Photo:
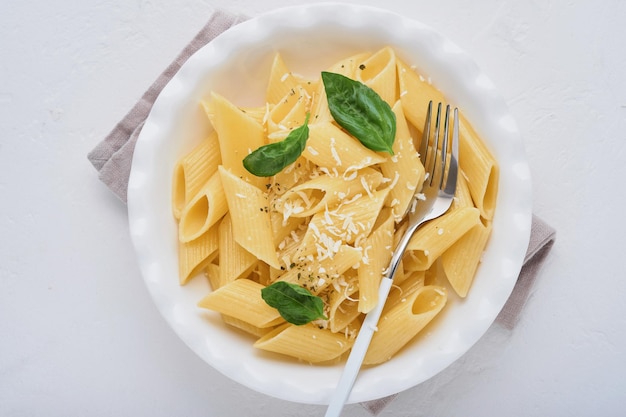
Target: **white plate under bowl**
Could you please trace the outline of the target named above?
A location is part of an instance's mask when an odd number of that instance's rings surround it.
[[[170,208],[171,179],[175,161],[206,135],[210,128],[198,103],[213,89],[241,106],[261,105],[273,55],[278,50],[295,73],[314,76],[342,57],[391,45],[405,62],[415,66],[446,94],[448,100],[461,108],[501,165],[500,184],[492,236],[470,293],[464,301],[454,300],[426,335],[388,362],[372,368],[362,369],[348,402],[372,400],[408,389],[434,376],[460,357],[486,332],[510,295],[521,267],[529,239],[531,219],[531,190],[529,170],[516,124],[493,85],[466,53],[424,24],[384,10],[354,5],[325,3],[280,9],[249,20],[226,31],[192,56],[159,95],[136,144],[128,192],[128,209],[131,233],[143,277],[156,306],[176,333],[193,351],[221,373],[254,390],[289,401],[314,404],[327,404],[343,366],[316,366],[278,358],[253,348],[251,339],[225,327],[216,314],[197,308],[197,303],[210,289],[205,279],[195,279],[186,286],[179,286],[177,263],[177,227]]]

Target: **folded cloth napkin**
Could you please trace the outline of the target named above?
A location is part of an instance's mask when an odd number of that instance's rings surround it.
[[[226,29],[246,19],[245,16],[230,13],[226,11],[218,10],[211,14],[208,22],[149,88],[137,103],[103,140],[88,154],[88,158],[99,172],[99,177],[122,201],[126,203],[127,188],[135,143],[154,102],[162,89],[191,55]],[[507,329],[513,329],[528,297],[540,268],[555,239],[555,230],[535,215],[533,216],[530,241],[522,269],[512,294],[495,322]],[[377,415],[382,409],[394,399],[395,395],[361,404],[373,415]]]

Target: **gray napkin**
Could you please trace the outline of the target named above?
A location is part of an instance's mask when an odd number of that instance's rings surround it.
[[[128,181],[136,140],[156,98],[162,89],[192,54],[228,28],[246,19],[247,17],[218,10],[212,13],[207,23],[142,96],[138,102],[104,139],[88,154],[88,158],[98,171],[100,180],[108,186],[122,201],[126,202]],[[533,216],[530,241],[522,269],[513,292],[495,322],[509,330],[513,329],[529,295],[539,270],[554,242],[556,234],[554,229],[536,216]],[[396,395],[362,403],[363,407],[373,415],[377,415],[383,409],[394,399]]]

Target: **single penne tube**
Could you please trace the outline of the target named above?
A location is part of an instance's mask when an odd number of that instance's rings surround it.
[[[254,256],[275,268],[281,268],[276,252],[271,221],[269,213],[267,196],[260,189],[220,166],[218,172],[223,183],[228,207],[232,221],[233,236],[235,241]]]
[[[179,220],[183,209],[190,199],[199,192],[202,187],[217,170],[217,166],[221,163],[221,158],[217,133],[213,132],[178,161],[175,167],[172,184],[172,207],[175,218]]]
[[[483,222],[479,222],[441,255],[441,263],[444,273],[455,292],[461,297],[466,297],[473,281],[491,232],[491,223],[487,221]]]
[[[397,80],[396,73],[396,57],[393,49],[387,46],[381,49],[357,65],[355,72],[355,79],[368,86],[378,93],[379,96],[392,107],[396,101]]]
[[[367,313],[373,309],[377,304],[379,300],[378,294],[381,280],[386,270],[389,266],[393,250],[394,224],[394,220],[391,210],[385,211],[385,218],[382,222],[364,241],[361,245],[363,252],[363,256],[358,268],[359,292],[358,312]]]
[[[272,331],[273,327],[267,327],[263,328],[257,327],[245,321],[226,315],[222,314],[221,317],[224,323],[230,326],[238,329],[244,332],[254,336],[258,338],[263,336],[271,331]]]
[[[428,105],[431,100],[434,104],[446,102],[443,94],[432,85],[428,79],[419,74],[400,59],[396,59],[397,66],[400,97],[405,116],[410,123],[422,133],[425,124]]]
[[[266,91],[266,101],[271,104],[276,104],[293,90],[297,89],[299,86],[299,79],[294,76],[285,63],[281,55],[277,53],[275,56],[270,70],[270,74]]]
[[[270,306],[262,299],[261,290],[266,287],[258,283],[248,279],[237,279],[210,293],[197,303],[199,307],[215,311],[221,314],[230,316],[250,324],[251,325],[260,328],[272,327],[284,322],[284,320],[276,309]]]
[[[465,118],[461,114],[461,122],[459,125],[459,162],[461,170],[466,178],[469,189],[475,205],[480,211],[482,217],[489,220],[493,218],[498,192],[499,168],[495,159],[488,149]]]
[[[215,172],[198,192],[183,209],[179,224],[179,240],[182,242],[189,242],[199,237],[220,220],[228,210],[227,200],[219,173]]]
[[[327,362],[337,358],[350,349],[354,342],[353,338],[347,336],[343,333],[333,333],[328,330],[322,329],[312,324],[297,326],[288,323],[275,329],[263,336],[254,343],[254,347],[264,350],[296,358],[306,362],[315,363]]]
[[[260,187],[266,182],[265,178],[257,177],[246,170],[242,161],[248,154],[265,144],[265,137],[263,127],[252,117],[219,94],[212,92],[207,107],[207,114],[218,136],[220,148],[222,165],[228,170],[250,183]]]
[[[412,339],[439,313],[446,303],[447,299],[447,293],[445,287],[433,286],[424,286],[406,298],[405,302],[399,303],[382,315],[378,323],[377,330],[374,334],[368,350],[363,361],[363,365],[375,365],[389,360]]]
[[[218,228],[219,254],[218,258],[219,262],[219,274],[220,287],[225,285],[230,282],[248,275],[258,263],[258,259],[235,241],[233,230],[232,219],[230,213],[225,215],[219,224]]]
[[[427,270],[434,262],[443,253],[455,242],[476,224],[480,222],[480,214],[477,208],[471,207],[461,209],[447,212],[443,215],[424,224],[417,230],[409,242],[407,249],[407,253],[412,257],[415,264],[414,268],[417,270]]]
[[[199,237],[197,239],[187,242],[179,242],[178,248],[179,268],[179,280],[181,285],[185,285],[189,280],[200,272],[204,267],[215,259],[218,255],[218,247],[219,247],[217,226],[213,226]]]

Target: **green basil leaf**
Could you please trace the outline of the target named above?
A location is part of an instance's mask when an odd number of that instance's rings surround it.
[[[243,165],[252,174],[259,177],[269,177],[278,173],[286,167],[296,161],[305,149],[306,142],[309,136],[308,120],[310,115],[307,113],[304,124],[297,128],[291,131],[287,137],[281,141],[261,146],[243,159]]]
[[[392,146],[395,138],[396,126],[396,118],[391,108],[374,90],[362,83],[339,74],[328,72],[322,72],[322,77],[331,115],[338,124],[361,142],[366,147],[375,151],[383,151],[393,155]]]
[[[290,323],[297,325],[303,325],[317,319],[327,319],[323,313],[323,302],[321,298],[312,294],[306,289],[295,284],[282,281],[278,281],[260,290],[262,297],[268,305],[277,309],[282,317]]]

